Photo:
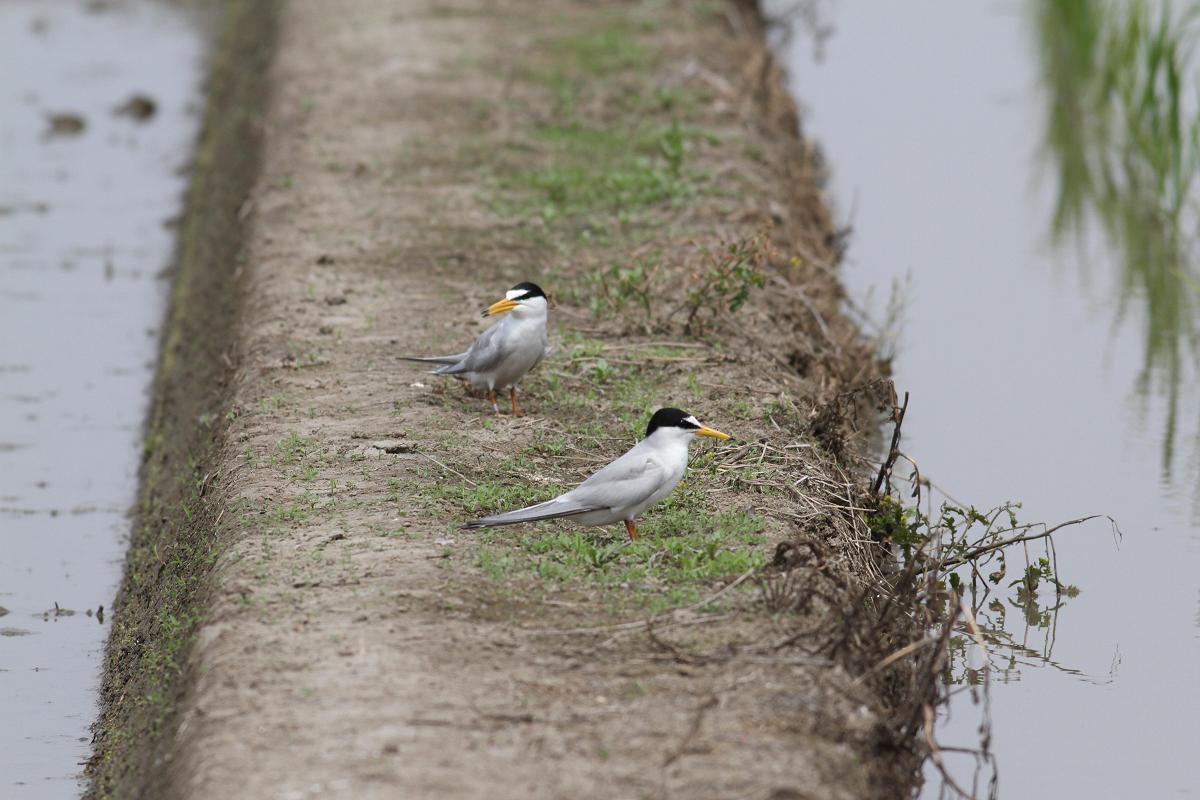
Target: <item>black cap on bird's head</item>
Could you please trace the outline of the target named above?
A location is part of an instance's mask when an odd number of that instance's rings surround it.
[[[650,437],[657,430],[667,428],[673,428],[691,432],[697,435],[713,437],[719,439],[727,439],[732,438],[727,434],[709,428],[698,421],[696,417],[677,408],[668,407],[657,410],[652,416],[646,429],[646,437]]]
[[[494,316],[511,310],[525,302],[539,298],[547,299],[545,294],[539,286],[531,282],[522,282],[517,284],[505,293],[505,297],[492,304],[488,309],[484,310],[482,316]]]
[[[521,282],[512,287],[506,294],[509,299],[515,300],[530,299],[536,297],[546,297],[545,293],[537,284],[530,282]]]

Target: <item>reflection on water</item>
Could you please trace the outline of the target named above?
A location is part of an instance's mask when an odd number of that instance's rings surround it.
[[[910,508],[905,514],[915,521],[916,538],[889,533],[906,562],[910,557],[907,541],[923,542],[926,537],[937,543],[934,556],[950,566],[947,576],[949,587],[961,592],[969,618],[959,621],[949,641],[950,656],[944,680],[951,685],[981,685],[990,680],[1005,684],[1020,680],[1023,667],[1045,667],[1098,684],[1110,681],[1116,667],[1103,676],[1092,676],[1055,658],[1054,648],[1060,612],[1081,589],[1060,579],[1054,535],[1091,520],[1077,519],[1051,527],[1020,522],[1020,504],[1009,503],[984,513],[951,501],[942,501],[938,515]],[[910,486],[923,484],[915,467],[908,476],[896,476]],[[937,488],[929,485],[925,499],[930,505],[939,494]],[[986,655],[976,650],[977,636],[986,646]]]
[[[1023,670],[1032,667],[1042,667],[1095,684],[1109,683],[1116,677],[1120,655],[1115,653],[1112,665],[1107,674],[1091,675],[1072,665],[1058,660],[1054,652],[1060,613],[1068,600],[1064,594],[1056,593],[1046,598],[1020,592],[1005,598],[994,597],[985,603],[972,592],[968,597],[969,608],[988,648],[988,662],[983,664],[968,626],[962,625],[950,642],[951,652],[945,680],[952,684],[982,685],[985,670],[989,671],[988,679],[1001,683],[1020,681]]]
[[[1133,312],[1143,325],[1143,365],[1135,384],[1139,396],[1156,395],[1165,400],[1161,469],[1168,480],[1175,468],[1182,386],[1193,377],[1200,336],[1200,318],[1197,314],[1200,279],[1194,242],[1200,223],[1194,188],[1200,165],[1200,109],[1196,108],[1197,68],[1193,57],[1200,28],[1199,8],[1175,15],[1168,4],[1103,0],[1030,2],[1046,105],[1044,153],[1057,179],[1057,196],[1051,228],[1055,242],[1064,249],[1084,246],[1088,226],[1099,223],[1108,249],[1119,254],[1117,322]],[[1183,411],[1195,417],[1195,408]]]
[[[1199,516],[1187,507],[1197,501],[1198,337],[1197,185],[1200,19],[1190,10],[1128,0],[860,3],[831,0],[768,0],[768,10],[812,9],[798,15],[786,58],[808,132],[825,151],[831,198],[842,222],[853,226],[843,273],[855,298],[910,277],[894,370],[901,388],[912,392],[903,448],[944,492],[988,508],[1019,498],[1022,519],[1058,521],[1101,512],[1118,520],[1123,536],[1101,519],[1057,535],[1053,552],[1016,550],[1004,578],[987,586],[960,575],[989,656],[984,657],[969,626],[957,630],[949,702],[938,715],[936,737],[941,744],[987,751],[943,750],[943,760],[959,784],[986,797],[997,774],[1002,798],[1197,797],[1195,750],[1200,737]],[[1047,583],[1029,593],[1018,579],[1044,557],[1056,562],[1061,579],[1082,589],[1075,598]],[[931,765],[924,797],[937,797],[943,782]]]

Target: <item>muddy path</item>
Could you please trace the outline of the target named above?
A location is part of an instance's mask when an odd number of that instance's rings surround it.
[[[151,433],[163,432],[161,451],[148,454],[141,520],[119,605],[93,775],[96,796],[263,797],[853,797],[904,795],[915,774],[910,746],[896,738],[897,692],[855,674],[918,634],[903,627],[845,632],[841,605],[875,568],[851,454],[868,423],[852,399],[880,373],[868,345],[839,313],[838,242],[819,197],[819,174],[796,131],[795,116],[750,10],[734,5],[427,2],[292,2],[281,9],[234,3],[213,90],[231,112],[209,120],[199,174],[214,176],[189,210],[225,222],[197,221],[189,263],[206,264],[211,236],[237,250],[179,283]],[[585,531],[562,525],[465,533],[456,526],[473,515],[551,496],[629,447],[656,406],[680,405],[739,438],[723,447],[694,446],[691,473],[674,497],[644,519],[642,542],[627,545],[622,530]],[[479,332],[478,311],[519,280],[536,280],[552,292],[552,355],[525,385],[526,418],[493,415],[485,402],[398,359],[401,354],[450,350]],[[229,69],[278,36],[270,70]],[[870,643],[849,662],[829,650],[830,632]],[[770,569],[777,542],[800,538],[809,549]],[[261,162],[230,172],[224,158],[252,159],[261,136]]]

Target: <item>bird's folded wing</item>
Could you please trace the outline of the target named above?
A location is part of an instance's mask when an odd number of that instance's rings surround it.
[[[599,508],[619,508],[636,505],[647,499],[663,485],[664,471],[660,463],[636,447],[590,477],[582,484],[570,493],[578,502]]]
[[[502,327],[502,323],[497,323],[483,332],[472,345],[463,359],[456,364],[439,370],[440,374],[455,374],[463,372],[486,372],[495,368],[503,358],[503,338],[499,333]]]

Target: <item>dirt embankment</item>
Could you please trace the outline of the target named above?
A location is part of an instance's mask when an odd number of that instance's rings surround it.
[[[149,433],[142,507],[112,640],[93,770],[95,796],[268,797],[862,797],[906,794],[916,764],[896,725],[904,690],[862,670],[917,635],[896,621],[877,631],[869,613],[845,614],[876,567],[852,458],[857,392],[878,374],[869,348],[839,312],[838,241],[820,197],[818,174],[751,9],[731,3],[422,2],[293,0],[284,7],[231,0],[181,248],[180,270]],[[464,534],[456,525],[476,514],[550,496],[629,447],[659,405],[678,405],[738,437],[734,444],[696,447],[687,483],[642,522],[643,540],[558,524]],[[536,280],[557,297],[550,321],[556,352],[525,384],[526,418],[494,417],[484,401],[398,360],[399,354],[454,351],[480,330],[476,312],[520,280]],[[771,566],[777,542],[804,541]]]

